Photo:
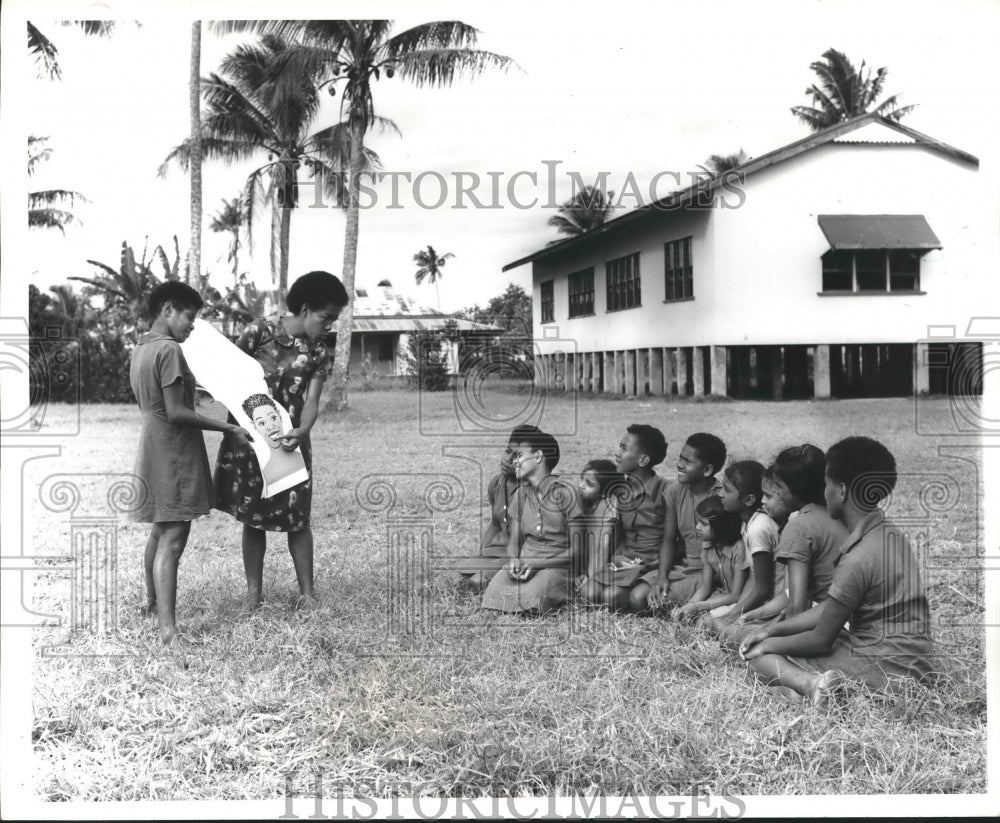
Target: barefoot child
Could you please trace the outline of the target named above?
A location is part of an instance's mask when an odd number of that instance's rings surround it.
[[[825,507],[824,490],[825,455],[816,446],[805,444],[783,450],[776,458],[765,481],[764,502],[770,516],[778,522],[785,524],[781,532],[776,557],[777,563],[785,565],[785,589],[777,592],[766,604],[745,613],[720,636],[724,644],[734,649],[755,623],[765,624],[782,616],[786,619],[809,609],[826,598],[839,548],[848,535],[844,526],[830,517]]]
[[[267,531],[286,532],[300,593],[296,607],[313,607],[316,602],[313,589],[313,540],[310,524],[312,483],[312,458],[309,434],[318,416],[320,397],[331,359],[324,341],[347,300],[347,293],[338,278],[326,272],[313,271],[295,280],[286,296],[287,312],[280,316],[258,319],[248,325],[235,345],[262,364],[266,383],[273,398],[287,409],[293,428],[284,434],[281,445],[289,451],[300,445],[310,479],[272,497],[261,498],[263,480],[254,449],[225,436],[219,449],[215,475],[217,507],[243,523],[242,550],[248,589],[248,606],[253,611],[263,602],[263,568]]]
[[[744,543],[746,555],[746,566],[749,576],[739,600],[731,609],[714,612],[711,627],[715,632],[743,614],[762,605],[784,586],[784,565],[775,563],[774,558],[780,535],[778,524],[762,509],[764,466],[758,462],[749,460],[732,463],[724,472],[721,499],[726,510],[738,514],[741,522],[741,537]]]
[[[197,291],[182,282],[169,281],[154,288],[149,297],[149,313],[153,320],[150,331],[140,336],[130,362],[130,384],[142,413],[142,430],[134,471],[144,484],[144,500],[131,519],[153,524],[145,549],[144,566],[147,597],[146,613],[157,616],[162,643],[179,649],[175,613],[178,564],[186,545],[192,520],[211,511],[214,497],[202,430],[227,432],[234,442],[249,445],[248,434],[239,426],[197,414],[194,404],[195,380],[187,365],[180,345],[190,334],[203,301]]]
[[[768,685],[788,686],[820,705],[845,678],[859,681],[872,690],[893,691],[902,676],[920,680],[931,674],[930,657],[933,653],[926,594],[920,580],[917,561],[905,533],[886,519],[878,504],[893,490],[897,477],[894,457],[881,443],[866,437],[849,437],[832,446],[827,453],[825,496],[829,513],[851,531],[839,551],[837,564],[827,597],[820,605],[771,626],[757,629],[743,641],[739,653]]]
[[[703,499],[696,508],[697,529],[703,544],[709,544],[702,549],[703,570],[701,583],[698,589],[680,609],[678,616],[682,618],[692,618],[714,609],[730,607],[738,601],[745,585],[749,572],[745,557],[745,548],[740,534],[742,522],[738,514],[727,511],[720,498],[714,496]]]
[[[664,538],[657,571],[646,574],[634,593],[636,601],[648,602],[649,607],[656,609],[686,602],[695,592],[701,579],[701,541],[696,530],[695,508],[705,498],[718,495],[722,486],[716,475],[721,470],[726,459],[726,447],[721,439],[709,433],[695,433],[688,438],[677,462],[677,482],[670,486],[666,495],[666,517]]]
[[[645,595],[640,591],[649,588],[642,583],[642,575],[657,568],[665,538],[668,481],[654,472],[654,467],[664,460],[667,450],[667,443],[660,429],[644,424],[633,424],[628,427],[619,444],[615,462],[617,469],[628,478],[617,505],[622,543],[608,564],[597,570],[583,590],[584,596],[591,603],[604,605],[614,610],[642,611],[645,607]]]
[[[509,441],[500,459],[500,472],[491,479],[486,490],[491,512],[490,523],[482,539],[480,556],[463,559],[456,567],[456,583],[480,591],[487,585],[492,578],[507,562],[508,522],[510,502],[520,485],[515,475],[513,460],[516,452],[516,443],[521,435],[540,431],[536,426],[526,424],[515,427],[510,436]]]
[[[573,532],[574,536],[579,534],[580,545],[577,552],[580,567],[584,572],[577,577],[575,588],[587,598],[594,577],[609,564],[617,546],[620,529],[617,494],[621,492],[626,478],[616,470],[616,464],[607,459],[595,459],[586,464],[581,473],[578,489],[582,513],[572,524],[581,527]]]
[[[572,585],[570,522],[581,513],[577,489],[551,474],[559,460],[559,446],[554,437],[543,432],[520,435],[514,461],[516,476],[523,484],[512,497],[509,518],[508,564],[492,578],[483,595],[483,607],[506,612],[544,614],[562,605],[569,599]]]

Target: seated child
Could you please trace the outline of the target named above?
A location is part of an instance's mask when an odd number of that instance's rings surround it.
[[[697,533],[695,511],[697,505],[707,497],[718,496],[722,486],[716,475],[721,470],[726,459],[726,446],[720,438],[708,433],[695,433],[688,438],[677,462],[677,482],[669,487],[665,496],[666,510],[664,537],[657,570],[647,573],[634,592],[634,602],[645,604],[654,609],[683,604],[693,595],[701,580],[701,540]]]
[[[775,591],[784,588],[784,565],[775,563],[774,558],[780,534],[778,524],[762,509],[764,466],[755,460],[736,461],[724,470],[721,500],[726,510],[737,514],[741,522],[741,535],[746,551],[745,566],[749,576],[739,600],[732,607],[713,610],[710,629],[716,633],[723,627],[745,613],[762,605],[770,599]]]
[[[559,445],[553,436],[543,432],[518,435],[514,460],[516,478],[523,483],[511,499],[508,521],[508,561],[501,572],[493,576],[485,590],[482,604],[484,608],[517,613],[546,613],[562,605],[569,599],[575,570],[571,568],[570,522],[582,512],[576,487],[551,474],[559,460]]]
[[[490,523],[482,538],[480,555],[463,559],[456,567],[456,583],[481,591],[489,581],[507,562],[508,531],[507,527],[510,502],[520,483],[515,476],[513,460],[516,448],[516,441],[522,434],[540,432],[537,427],[530,425],[519,425],[511,433],[508,444],[500,459],[500,472],[491,479],[486,490],[491,512]]]
[[[776,522],[785,523],[780,536],[776,557],[777,562],[785,565],[785,590],[778,592],[764,605],[745,613],[720,635],[723,644],[735,649],[756,623],[763,624],[800,613],[826,598],[839,548],[848,535],[843,524],[832,519],[825,508],[824,489],[825,455],[816,446],[806,444],[783,450],[776,458],[764,485],[764,504],[769,514]]]
[[[616,547],[620,529],[617,493],[621,494],[625,478],[617,471],[614,463],[605,459],[595,459],[587,463],[582,470],[578,486],[582,512],[573,522],[573,551],[577,554],[579,568],[583,571],[576,579],[576,591],[585,590],[595,575],[609,563]]]
[[[899,677],[926,678],[933,673],[929,659],[933,652],[926,594],[920,580],[917,561],[905,533],[886,519],[878,504],[892,491],[897,478],[894,456],[881,443],[866,437],[849,437],[833,445],[827,453],[825,496],[829,512],[851,532],[840,548],[836,567],[826,600],[811,609],[770,626],[758,628],[741,643],[740,654],[767,684],[790,687],[820,706],[828,700],[832,692],[847,679],[858,681],[876,691],[891,691],[900,684]]]
[[[740,535],[742,522],[738,514],[727,511],[720,497],[707,497],[696,506],[697,529],[703,544],[702,552],[703,570],[701,582],[698,589],[680,609],[678,615],[682,618],[691,618],[718,608],[727,608],[736,603],[740,597],[749,573],[746,561],[744,544]]]
[[[621,536],[610,562],[597,569],[582,589],[585,599],[594,604],[602,604],[617,610],[641,610],[645,608],[645,596],[633,598],[636,588],[649,588],[641,582],[642,575],[658,567],[665,535],[667,481],[653,470],[666,457],[667,443],[660,429],[644,424],[629,425],[619,444],[615,464],[628,481],[622,486],[617,505]]]

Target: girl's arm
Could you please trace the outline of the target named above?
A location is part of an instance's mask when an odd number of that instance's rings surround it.
[[[738,602],[743,588],[749,575],[749,569],[735,570],[732,588],[730,592],[711,597],[696,606],[698,611],[708,611],[719,607],[733,604]]]
[[[598,571],[606,566],[614,554],[618,526],[617,521],[605,521],[601,526],[598,535],[597,543],[589,554],[588,558],[587,575],[592,578]]]
[[[170,423],[189,426],[203,430],[222,432],[232,434],[241,446],[249,445],[250,439],[248,433],[240,426],[223,421],[201,415],[184,405],[184,392],[182,380],[178,380],[163,388],[163,394],[167,419]]]
[[[816,657],[828,654],[832,649],[838,635],[850,617],[850,608],[831,597],[819,605],[791,619],[794,621],[793,629],[797,626],[801,627],[797,633],[789,632],[787,626],[779,633],[776,626],[769,629],[769,635],[753,644],[746,644],[746,650],[741,645],[741,655],[748,660],[767,654],[775,654],[808,657]]]
[[[788,605],[786,609],[786,618],[808,611],[811,605],[808,592],[809,584],[809,566],[806,562],[789,557],[786,563],[786,570],[788,586]]]
[[[754,584],[749,590],[745,592],[738,603],[738,610],[743,613],[747,613],[765,604],[772,595],[774,571],[774,561],[773,554],[769,551],[760,551],[752,555],[751,559],[754,571]]]
[[[649,607],[658,608],[666,602],[666,598],[669,588],[669,573],[674,564],[678,529],[676,512],[672,506],[667,506],[663,540],[659,552],[659,562],[658,573],[648,596]]]
[[[700,611],[703,603],[711,594],[713,588],[714,578],[714,571],[708,562],[704,558],[705,551],[703,554],[703,566],[701,578],[698,588],[692,595],[687,602],[683,604],[680,610],[680,615],[691,615]]]
[[[773,598],[761,606],[744,614],[742,618],[745,621],[769,619],[778,615],[785,610],[788,604],[788,598],[784,591],[781,591]]]
[[[308,387],[298,427],[289,430],[282,438],[282,446],[288,450],[294,450],[307,435],[317,420],[319,413],[319,406],[324,383],[324,379],[313,377]]]

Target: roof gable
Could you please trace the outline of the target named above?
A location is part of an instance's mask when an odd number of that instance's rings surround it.
[[[701,180],[654,202],[617,217],[586,233],[546,247],[528,256],[512,262],[501,268],[504,272],[529,262],[558,255],[585,242],[593,240],[632,222],[643,219],[657,212],[675,211],[693,203],[732,179],[731,174],[738,174],[742,179],[829,143],[856,142],[888,143],[901,140],[870,139],[877,134],[885,135],[885,130],[900,137],[903,142],[908,142],[978,168],[979,162],[977,157],[901,124],[886,120],[871,112],[835,125],[752,159],[727,174]],[[870,131],[867,139],[851,141],[846,137],[870,126],[884,131]]]

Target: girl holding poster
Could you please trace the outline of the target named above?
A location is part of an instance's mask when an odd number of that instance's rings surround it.
[[[331,359],[324,340],[348,300],[346,291],[337,277],[324,271],[313,271],[295,280],[286,297],[287,312],[280,316],[258,319],[249,323],[235,345],[260,363],[270,395],[288,411],[292,427],[280,435],[281,448],[291,450],[300,447],[310,479],[269,497],[263,497],[264,481],[255,450],[225,435],[219,451],[215,473],[216,507],[243,523],[242,549],[248,588],[248,604],[252,611],[263,603],[263,566],[267,531],[286,532],[300,592],[297,607],[312,608],[316,602],[313,589],[313,540],[310,526],[312,467],[309,432],[318,417],[320,397]],[[274,436],[267,433],[269,425],[262,417],[258,428],[274,441]]]

